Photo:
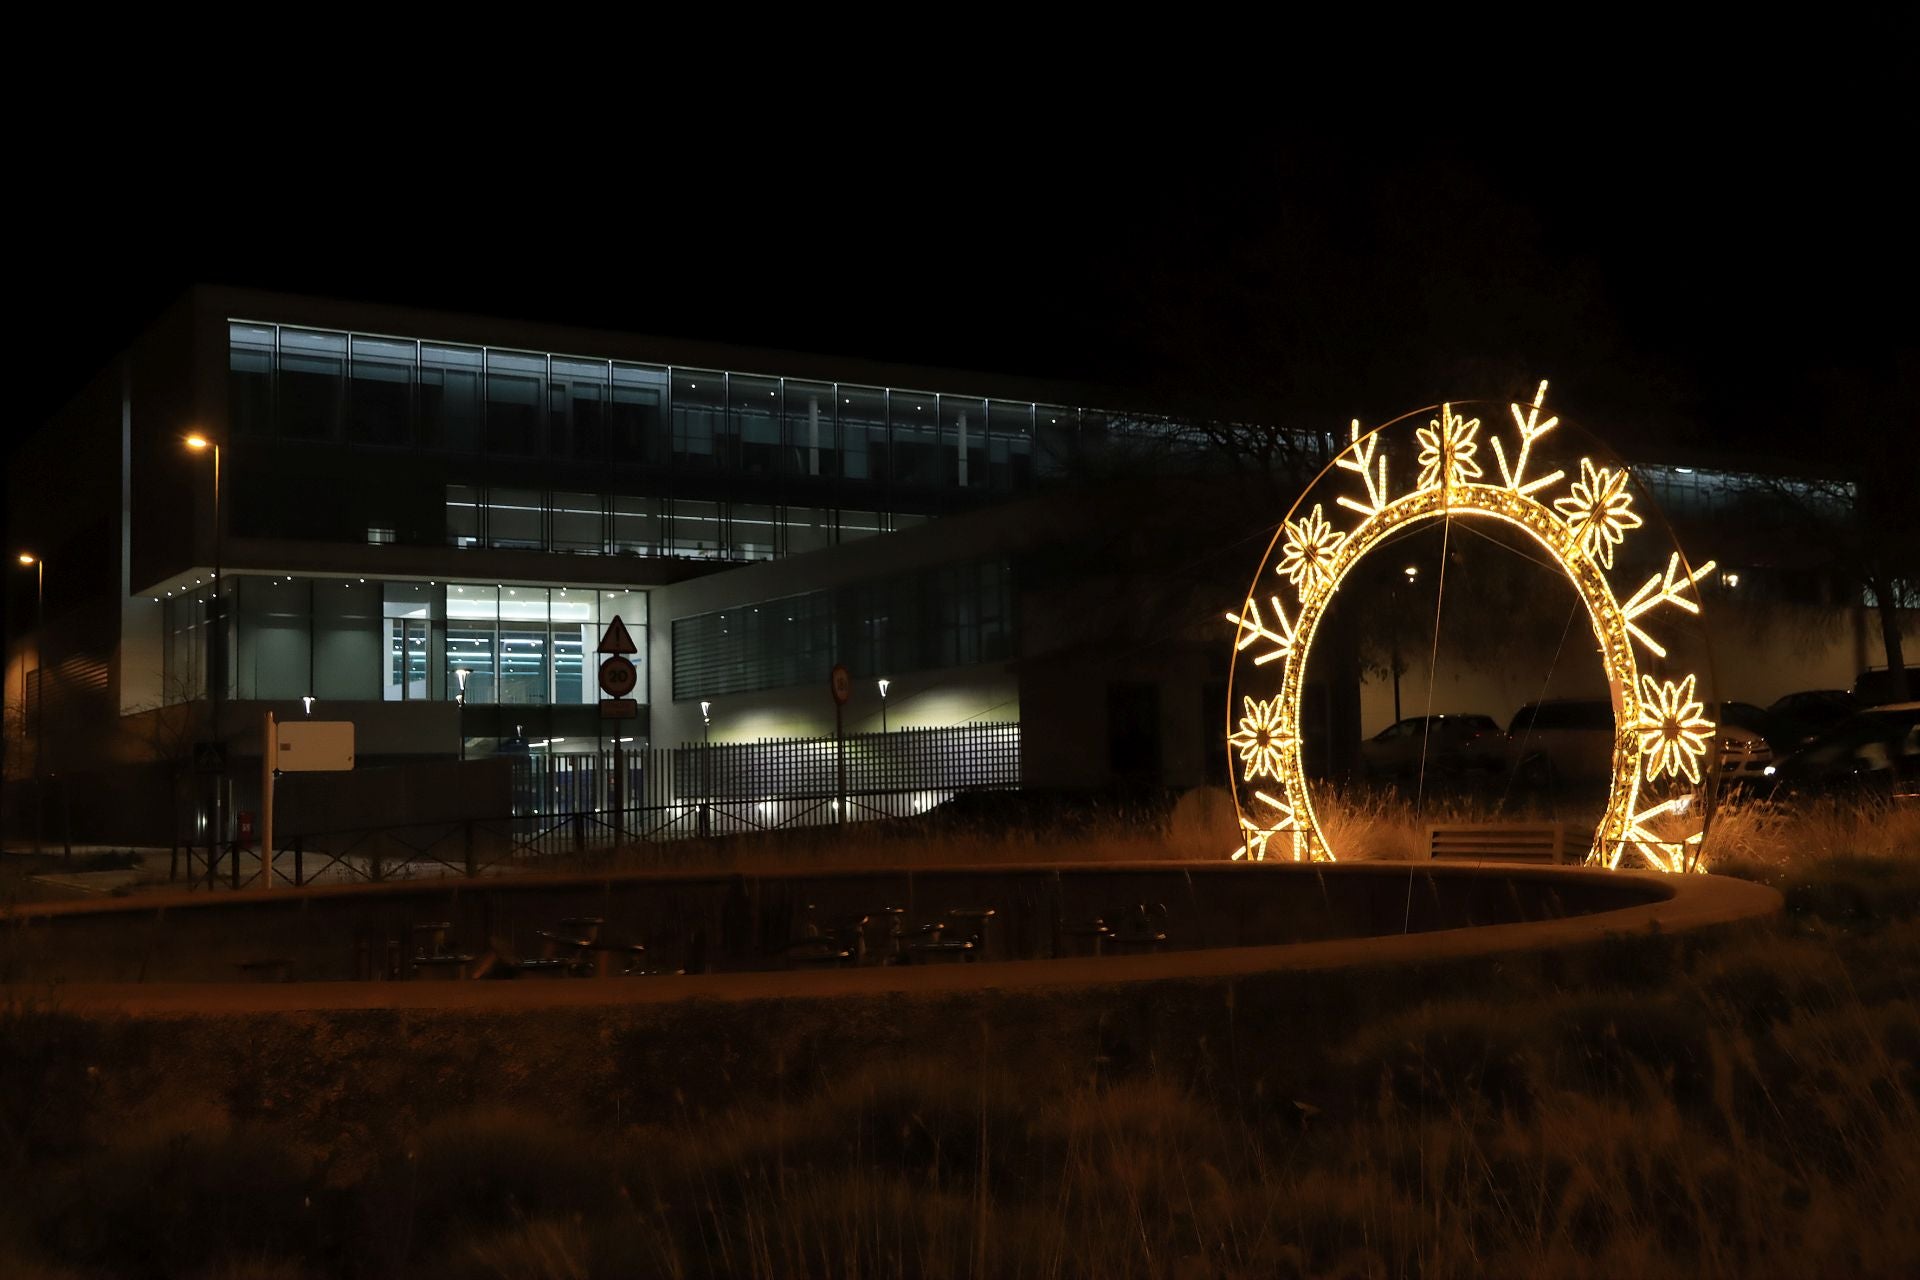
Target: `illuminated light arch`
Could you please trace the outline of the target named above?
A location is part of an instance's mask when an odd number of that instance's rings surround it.
[[[1297,519],[1304,496],[1283,522],[1263,560],[1262,574],[1239,611],[1225,615],[1236,628],[1228,742],[1242,842],[1232,857],[1259,861],[1288,850],[1294,860],[1336,860],[1314,813],[1301,760],[1300,713],[1307,661],[1317,628],[1348,572],[1382,541],[1420,522],[1460,515],[1502,523],[1529,536],[1566,575],[1587,611],[1613,695],[1615,722],[1612,787],[1587,860],[1614,869],[1631,860],[1666,872],[1696,869],[1717,758],[1702,772],[1701,759],[1715,749],[1716,727],[1705,715],[1693,672],[1676,679],[1643,671],[1636,645],[1654,662],[1667,659],[1670,652],[1648,629],[1653,611],[1667,607],[1698,617],[1697,584],[1715,565],[1689,566],[1680,550],[1623,602],[1606,577],[1616,550],[1643,521],[1627,489],[1628,469],[1580,458],[1580,477],[1549,503],[1538,497],[1568,478],[1561,469],[1528,478],[1534,445],[1560,422],[1540,417],[1547,386],[1543,381],[1531,405],[1510,405],[1520,444],[1511,459],[1498,435],[1479,436],[1481,422],[1443,404],[1418,432],[1417,480],[1410,492],[1393,497],[1381,433],[1416,414],[1364,434],[1354,421],[1348,446],[1307,490],[1340,469],[1360,476],[1365,496],[1341,495],[1335,506],[1360,515],[1360,524],[1346,531],[1332,527],[1321,501]],[[1265,699],[1240,694],[1240,662],[1247,657],[1256,669],[1282,663],[1279,692]],[[1677,836],[1650,828],[1677,820],[1701,827]],[[1262,595],[1260,584],[1269,565],[1283,585]],[[1667,795],[1650,794],[1664,775]],[[1283,596],[1294,595],[1293,617]],[[1487,468],[1484,443],[1496,466]]]

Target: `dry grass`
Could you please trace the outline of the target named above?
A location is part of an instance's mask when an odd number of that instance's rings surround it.
[[[1045,1072],[976,1069],[938,1043],[894,1053],[795,1096],[743,1097],[714,1111],[683,1105],[665,1119],[569,1130],[540,1114],[448,1111],[390,1139],[382,1157],[347,1174],[310,1154],[327,1136],[281,1132],[269,1117],[117,1135],[88,1148],[72,1135],[106,1131],[78,1064],[95,1052],[85,1028],[42,1008],[6,1011],[0,1041],[8,1150],[0,1153],[0,1271],[31,1276],[788,1277],[1321,1277],[1910,1275],[1920,1242],[1920,822],[1911,811],[1778,810],[1755,806],[1722,813],[1711,854],[1783,887],[1790,915],[1773,928],[1694,948],[1638,939],[1638,961],[1581,982],[1514,964],[1435,999],[1301,1027],[1288,1055],[1219,1074],[1180,1075],[1151,1062],[1061,1061]],[[937,856],[1066,857],[1053,838],[963,840],[936,849]],[[1386,847],[1412,826],[1391,808],[1356,806],[1340,818]],[[1143,832],[1132,847],[1165,857],[1165,835]],[[1077,850],[1117,847],[1088,832]]]
[[[1760,867],[1775,871],[1815,865],[1837,857],[1920,857],[1920,803],[1907,802],[1814,800],[1790,807],[1768,801],[1736,799],[1714,815],[1704,846],[1708,865],[1734,864]]]
[[[719,840],[642,845],[590,860],[593,868],[758,871],[906,866],[1223,859],[1240,845],[1230,800],[1223,788],[1199,788],[1167,810],[1097,811],[1051,828],[991,826],[939,827],[881,823],[854,824],[843,831],[819,828]],[[1775,873],[1841,856],[1920,856],[1920,803],[1814,801],[1793,807],[1737,796],[1719,806],[1709,826],[1701,863]],[[1329,843],[1348,861],[1424,859],[1430,825],[1487,821],[1489,805],[1485,799],[1455,796],[1431,797],[1419,810],[1394,791],[1357,788],[1316,795],[1315,816]],[[1502,821],[1563,819],[1591,828],[1599,809],[1552,807],[1506,805]]]

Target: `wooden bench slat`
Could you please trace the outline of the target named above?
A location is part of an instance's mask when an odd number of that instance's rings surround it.
[[[1557,862],[1566,861],[1571,847],[1566,822],[1544,823],[1462,824],[1436,824],[1428,828],[1429,857],[1471,858]]]

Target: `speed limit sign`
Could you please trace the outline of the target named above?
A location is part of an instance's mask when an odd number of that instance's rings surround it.
[[[844,705],[849,702],[852,694],[852,681],[847,668],[841,664],[837,664],[831,669],[830,680],[830,690],[837,704]]]

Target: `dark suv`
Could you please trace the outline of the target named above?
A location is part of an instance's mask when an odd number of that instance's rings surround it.
[[[1920,701],[1868,708],[1837,724],[1766,771],[1776,790],[1784,793],[1857,792],[1886,794],[1896,798],[1920,798]]]

